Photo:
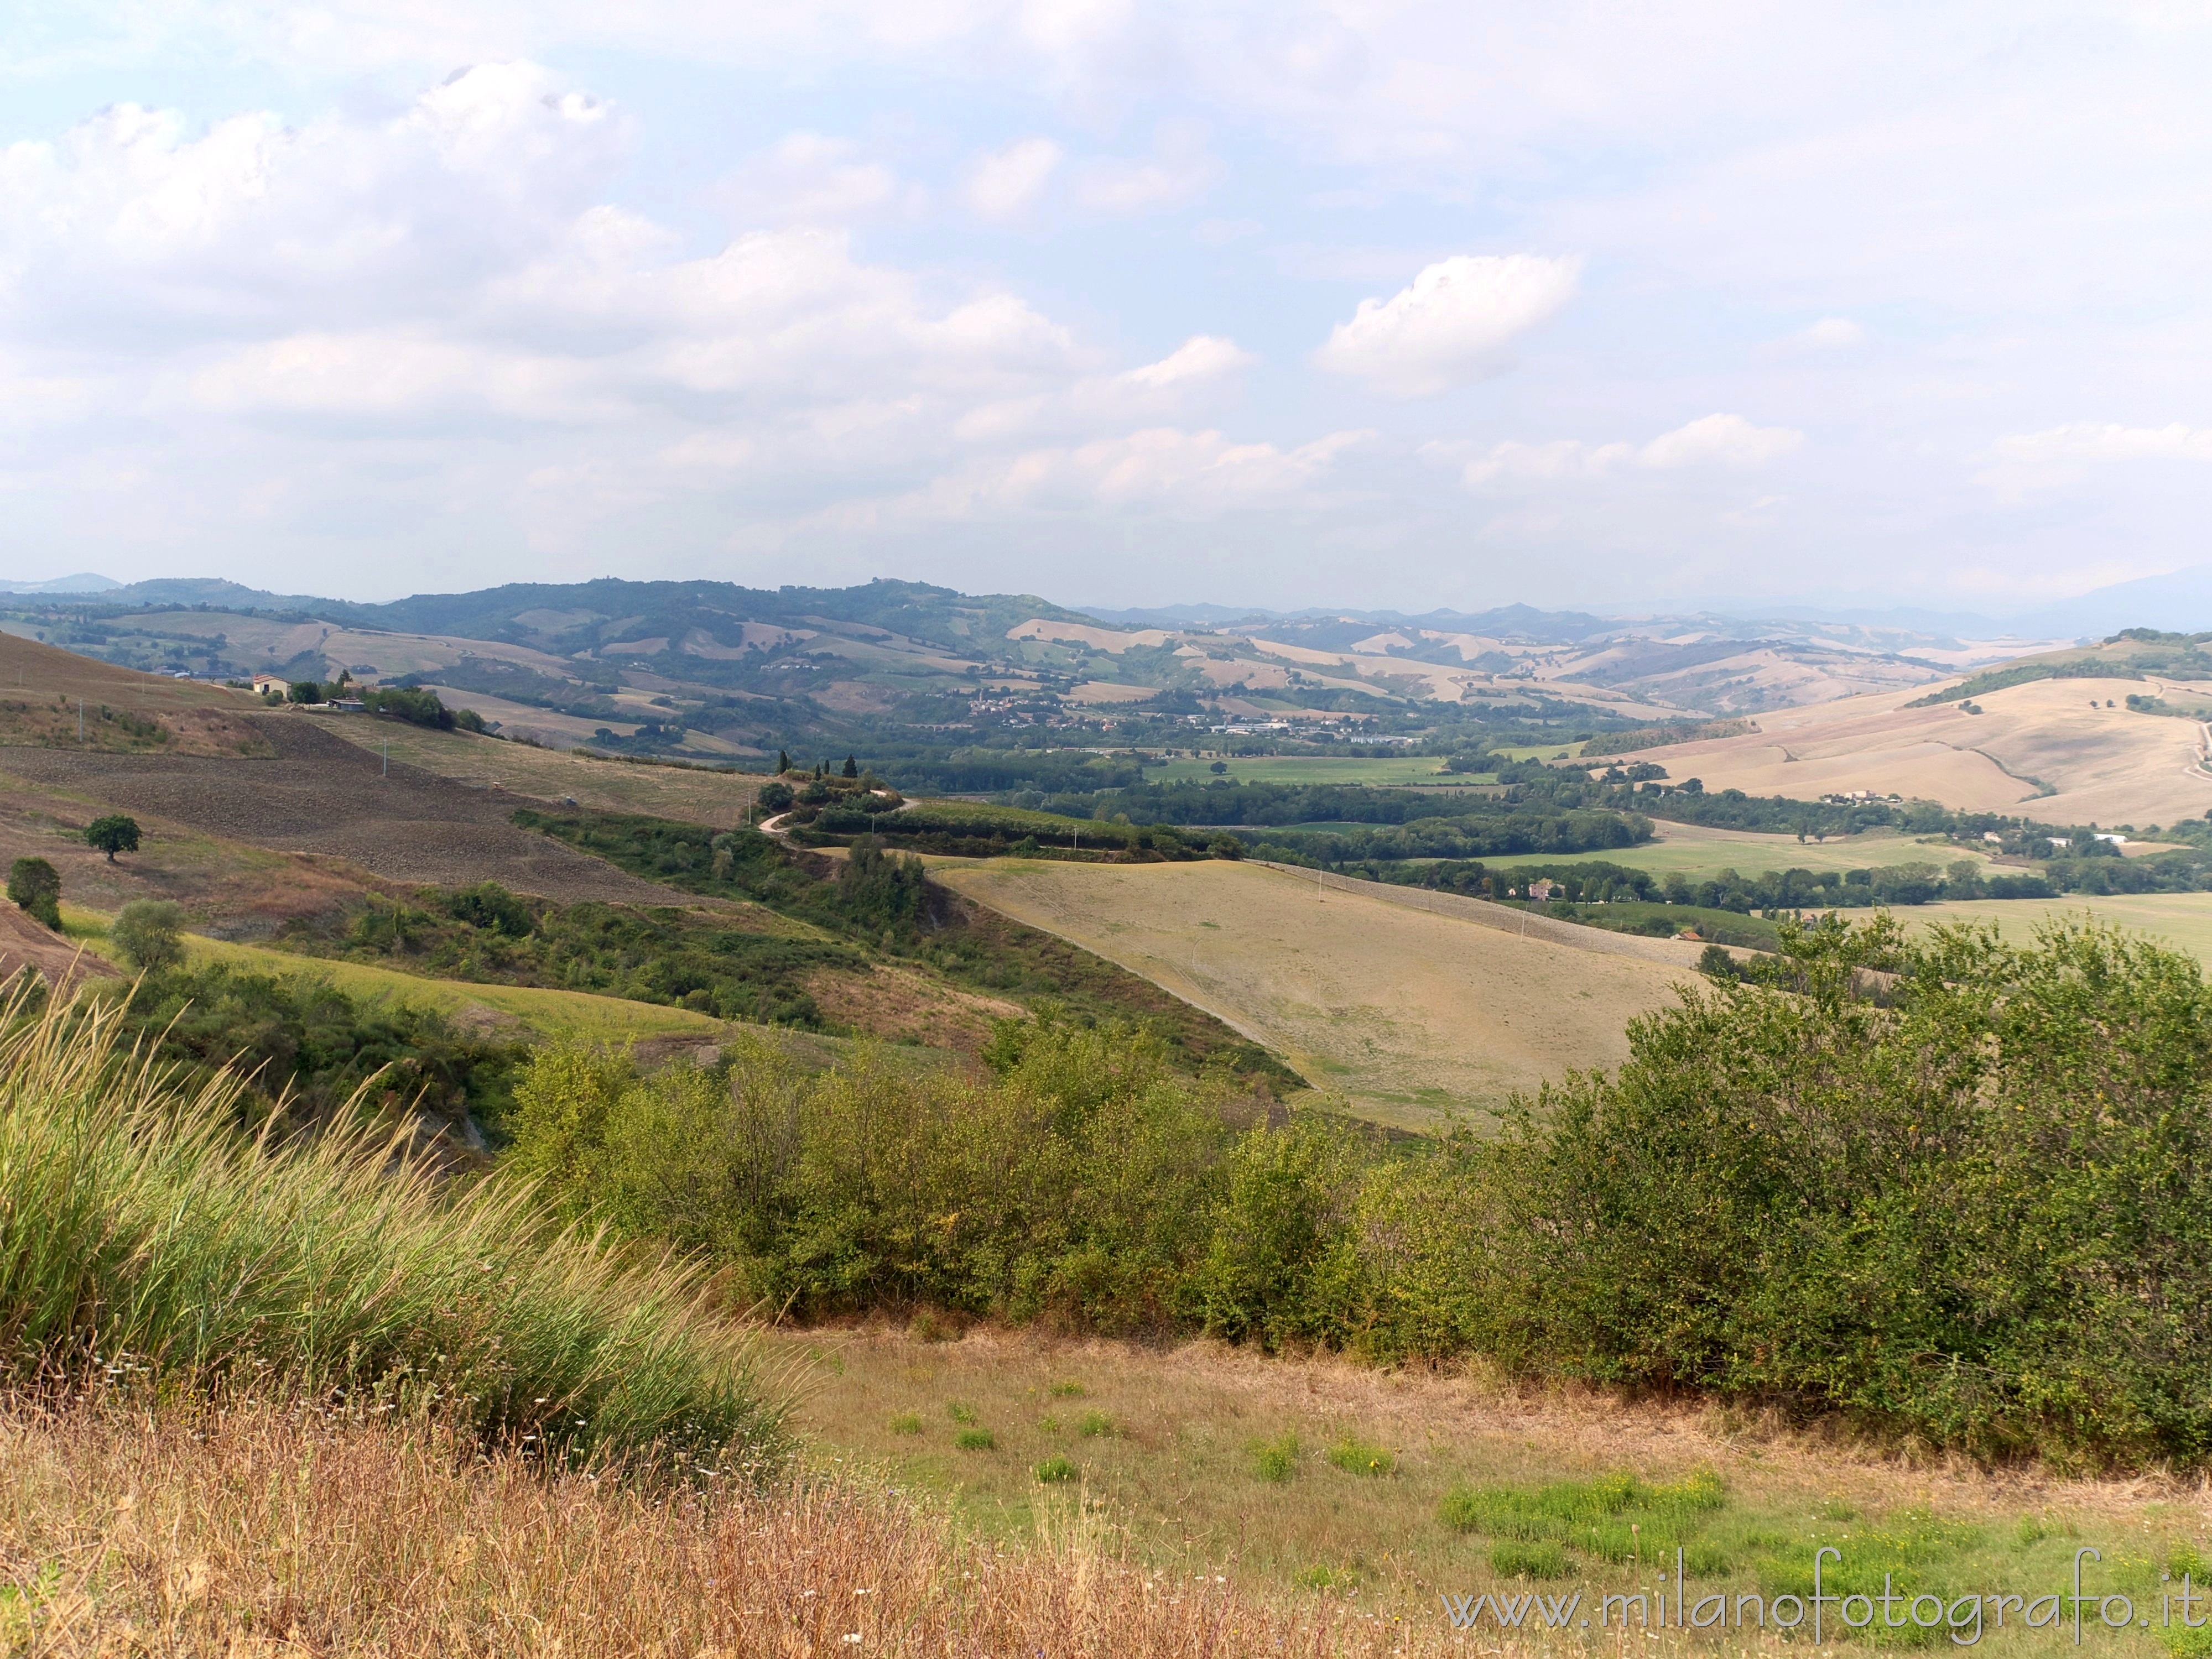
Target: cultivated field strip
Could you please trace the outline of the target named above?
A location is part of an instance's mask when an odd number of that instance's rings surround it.
[[[121,810],[155,816],[207,833],[270,848],[339,856],[389,879],[456,886],[489,879],[557,901],[666,904],[675,900],[670,890],[508,822],[515,809],[543,803],[500,790],[475,788],[394,762],[386,776],[378,757],[322,729],[317,716],[270,714],[250,718],[276,751],[269,758],[115,754],[39,748],[0,748],[0,772],[82,793]]]
[[[1601,955],[1621,956],[1692,967],[1704,946],[1687,941],[1620,933],[1555,920],[1546,915],[1468,896],[1431,890],[1370,881],[1266,860],[1250,860],[1254,864],[1325,890],[1352,893],[1407,908],[1458,920]]]

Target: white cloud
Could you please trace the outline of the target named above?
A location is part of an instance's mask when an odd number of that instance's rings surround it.
[[[996,222],[1017,218],[1034,207],[1064,158],[1060,146],[1047,137],[1024,139],[981,158],[972,169],[966,185],[965,199],[970,210],[981,217]]]
[[[1321,368],[1361,380],[1386,397],[1411,398],[1433,395],[1501,372],[1509,344],[1558,311],[1575,292],[1580,265],[1577,259],[1516,255],[1454,257],[1428,266],[1405,289],[1388,300],[1371,298],[1361,301],[1352,319],[1338,325],[1315,357]]]
[[[2115,423],[2075,422],[2033,433],[2002,436],[1988,447],[1988,465],[1975,474],[1976,481],[1990,489],[2002,502],[2017,502],[2043,492],[2077,483],[2094,467],[2117,463],[2212,460],[2212,428],[2193,428],[2177,422],[2157,428],[2127,427]]]
[[[915,213],[927,204],[927,193],[920,185],[902,185],[892,169],[881,162],[865,159],[860,147],[850,141],[802,132],[788,135],[769,152],[726,180],[719,193],[723,204],[741,227],[785,223],[841,224],[893,213]]]
[[[1100,508],[1202,517],[1241,508],[1279,507],[1311,496],[1345,454],[1370,440],[1367,432],[1342,431],[1287,450],[1267,443],[1237,443],[1218,430],[1191,431],[1161,426],[1081,444],[1036,448],[1002,461],[980,462],[905,497],[839,510],[834,516],[842,528],[873,527],[893,521],[1077,513]]]
[[[2065,464],[2149,459],[2212,459],[2212,429],[2175,423],[2158,428],[2137,428],[2085,422],[2065,425],[2035,433],[2002,437],[1991,446],[1992,455],[2007,461]]]
[[[1802,446],[1803,433],[1784,427],[1758,427],[1736,414],[1717,414],[1694,420],[1639,445],[1618,441],[1593,445],[1569,439],[1535,444],[1506,441],[1470,456],[1465,445],[1431,443],[1420,452],[1432,463],[1460,465],[1462,481],[1472,489],[1502,484],[1545,485],[1605,477],[1627,469],[1664,472],[1697,468],[1753,469],[1784,456]]]
[[[1120,216],[1139,216],[1182,206],[1205,194],[1223,176],[1223,165],[1207,149],[1206,128],[1193,122],[1166,122],[1157,131],[1154,155],[1148,160],[1100,160],[1081,168],[1075,193],[1080,205],[1095,212]]]
[[[1212,380],[1250,365],[1257,360],[1225,337],[1194,336],[1163,360],[1127,372],[1121,378],[1129,385],[1152,389],[1191,385]]]
[[[1867,330],[1854,319],[1829,316],[1789,337],[1781,343],[1784,347],[1802,351],[1820,352],[1846,349],[1863,343],[1867,337]]]
[[[1644,467],[1664,470],[1704,465],[1743,468],[1758,467],[1796,450],[1803,442],[1803,433],[1784,427],[1758,427],[1739,415],[1717,413],[1692,421],[1647,443],[1638,454],[1638,463]]]

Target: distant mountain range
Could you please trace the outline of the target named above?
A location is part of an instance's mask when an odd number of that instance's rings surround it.
[[[1624,609],[1596,614],[1516,604],[1476,613],[1311,607],[1289,611],[1200,602],[1146,607],[1048,606],[1048,614],[1081,614],[1124,629],[1218,629],[1340,621],[1375,629],[1405,627],[1490,636],[1510,635],[1553,643],[1573,643],[1636,624],[1641,629],[1723,629],[1747,639],[1770,623],[1837,624],[1943,641],[2100,637],[2133,625],[2172,630],[2212,629],[2212,562],[2178,572],[2113,585],[2035,609],[1988,614],[1905,606],[1875,608],[1717,602],[1677,612]],[[337,617],[364,625],[422,627],[430,613],[451,613],[465,599],[528,593],[572,593],[594,584],[514,585],[471,595],[418,595],[382,605],[270,592],[221,579],[169,577],[126,584],[89,572],[40,580],[0,580],[0,594],[58,599],[88,597],[105,604],[205,605],[227,609],[293,611]],[[720,582],[636,584],[653,590],[744,594],[760,599],[832,590],[755,590]],[[891,583],[890,586],[950,593],[920,584]]]

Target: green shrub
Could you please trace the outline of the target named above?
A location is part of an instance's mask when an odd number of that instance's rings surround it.
[[[1287,1431],[1273,1439],[1256,1443],[1252,1449],[1253,1468],[1258,1478],[1276,1484],[1288,1483],[1297,1474],[1301,1452],[1300,1443],[1295,1434]]]
[[[920,1436],[923,1431],[922,1419],[918,1413],[909,1412],[896,1415],[889,1421],[891,1433],[904,1436]]]
[[[1348,1474],[1372,1477],[1386,1476],[1395,1474],[1396,1467],[1395,1455],[1386,1448],[1364,1443],[1348,1434],[1331,1446],[1324,1455],[1329,1463]]]
[[[1492,1547],[1488,1557],[1491,1571],[1501,1577],[1548,1580],[1566,1577],[1575,1570],[1566,1553],[1554,1542],[1526,1543],[1504,1540]]]
[[[504,1110],[508,1081],[524,1049],[517,1045],[458,1030],[437,1012],[404,1003],[361,1002],[325,983],[257,973],[216,963],[147,975],[121,1007],[125,1034],[200,1082],[227,1066],[246,1079],[264,1100],[289,1097],[303,1121],[325,1117],[373,1078],[377,1105],[392,1109],[416,1105],[456,1115],[465,1110],[495,1119]]]
[[[156,1055],[119,1050],[123,1009],[110,1001],[0,1024],[0,1371],[21,1386],[69,1374],[149,1378],[161,1390],[212,1389],[231,1382],[446,1413],[483,1437],[568,1459],[678,1457],[765,1472],[783,1455],[781,1412],[761,1386],[752,1340],[715,1312],[705,1275],[672,1264],[631,1265],[592,1233],[551,1226],[517,1183],[446,1187],[385,1127],[343,1117],[318,1136],[282,1143],[239,1132],[243,1083],[222,1072],[185,1087]]]
[[[1054,1456],[1036,1465],[1033,1472],[1035,1479],[1041,1484],[1053,1484],[1072,1482],[1079,1478],[1079,1471],[1077,1465],[1066,1457]]]
[[[1084,1383],[1073,1380],[1063,1380],[1053,1382],[1048,1391],[1054,1398],[1083,1398],[1087,1392]]]
[[[456,720],[434,691],[416,687],[370,687],[362,693],[363,704],[369,713],[390,717],[430,729],[453,730]]]
[[[1094,1411],[1085,1413],[1079,1424],[1078,1433],[1084,1437],[1115,1437],[1121,1431],[1113,1419],[1104,1413]]]
[[[962,1430],[956,1437],[956,1443],[959,1449],[965,1451],[986,1451],[996,1449],[994,1434],[989,1430],[978,1427]]]
[[[975,1407],[963,1402],[953,1401],[947,1404],[947,1414],[955,1424],[971,1425],[976,1423],[978,1415]]]
[[[2179,1288],[2212,1281],[2212,1121],[2197,1104],[2212,1084],[2212,1000],[2193,960],[2097,927],[2054,927],[2021,951],[1984,931],[1944,927],[1913,941],[1881,919],[1864,927],[1779,926],[1784,946],[1753,986],[1688,996],[1681,1007],[1639,1021],[1621,1071],[1555,1087],[1498,1151],[1469,1159],[1496,1202],[1496,1254],[1468,1291],[1482,1307],[1476,1339],[1509,1362],[1601,1381],[1819,1401],[1990,1456],[2042,1449],[2097,1461],[2203,1460],[2212,1452],[2212,1400],[2191,1382],[2212,1368],[2212,1301]],[[1891,975],[1872,995],[1866,969]]]
[[[1208,1328],[1235,1341],[1351,1347],[1380,1360],[1485,1353],[1505,1370],[1826,1409],[1985,1456],[2042,1451],[2081,1463],[2212,1461],[2212,999],[2193,960],[2096,927],[2057,927],[2026,950],[1955,927],[1911,938],[1881,917],[1863,927],[1775,922],[1776,952],[1635,1024],[1619,1072],[1576,1074],[1510,1113],[1504,1134],[1395,1146],[1316,1111],[1275,1127],[1232,1128],[1226,1075],[1176,1076],[1158,1041],[1124,1028],[1009,1022],[990,1045],[991,1079],[901,1076],[865,1062],[808,1079],[769,1052],[733,1045],[730,1089],[547,1051],[521,1090],[518,1148],[569,1207],[707,1252],[751,1291],[817,1313],[890,1304],[1056,1320],[1103,1331]],[[1644,1547],[1634,1516],[1561,1543],[1618,1559]],[[628,842],[636,859],[706,857],[674,829]],[[1649,1517],[1660,1540],[1689,1536],[1687,1513]]]
[[[181,937],[184,913],[180,906],[171,901],[137,899],[124,904],[110,929],[109,937],[133,966],[148,972],[157,972],[179,965],[185,954]]]
[[[9,867],[6,891],[10,901],[49,927],[58,931],[61,926],[58,904],[62,889],[59,873],[50,861],[34,855],[16,858]]]

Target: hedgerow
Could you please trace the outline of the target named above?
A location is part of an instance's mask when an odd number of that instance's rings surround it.
[[[768,1050],[734,1049],[720,1076],[679,1067],[646,1078],[621,1059],[570,1048],[540,1055],[516,1090],[519,1158],[573,1210],[706,1252],[748,1289],[813,1313],[914,1301],[1107,1330],[1204,1330],[1270,1346],[1320,1345],[1406,1362],[1481,1353],[1518,1373],[1711,1394],[1802,1413],[1844,1413],[1893,1432],[1994,1458],[2032,1451],[2087,1463],[2203,1463],[2212,1449],[2212,1001],[2193,961],[2105,930],[2064,926],[2024,949],[1955,927],[1911,940],[1884,917],[1865,926],[1778,924],[1779,952],[1747,981],[1685,988],[1679,1005],[1638,1021],[1619,1072],[1575,1075],[1520,1106],[1502,1137],[1391,1141],[1319,1109],[1240,1128],[1237,1085],[1169,1072],[1158,1044],[1132,1032],[1030,1022],[1004,1027],[990,1077],[915,1079],[862,1066],[805,1079]]]

